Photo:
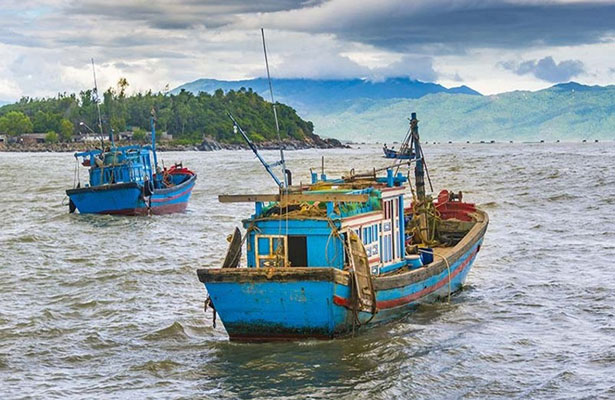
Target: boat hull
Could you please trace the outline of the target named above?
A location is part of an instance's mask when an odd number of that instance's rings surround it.
[[[398,159],[410,159],[415,157],[409,153],[399,153],[398,151],[390,149],[385,148],[383,150],[385,158]]]
[[[354,310],[349,272],[333,268],[296,267],[292,268],[268,268],[202,269],[198,270],[199,279],[203,282],[231,340],[236,341],[258,341],[287,340],[307,338],[328,339],[347,335],[358,330],[397,319],[405,315],[422,303],[433,302],[447,297],[461,288],[481,246],[488,221],[485,213],[484,221],[473,228],[467,236],[445,256],[422,268],[394,274],[373,277],[377,311],[373,314]]]
[[[298,281],[239,283],[224,282],[208,286],[212,300],[232,341],[256,341],[289,340],[307,337],[324,339],[334,337],[336,333],[342,333],[345,329],[346,310],[333,304],[336,287],[334,280],[296,280]]]
[[[185,211],[196,179],[196,175],[192,175],[182,184],[163,189],[155,189],[150,196],[144,196],[142,186],[135,182],[112,184],[89,187],[70,189],[65,192],[80,213],[85,214],[136,215],[143,215],[154,214],[159,215]]]

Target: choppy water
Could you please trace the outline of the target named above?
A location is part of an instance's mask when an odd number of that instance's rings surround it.
[[[467,200],[476,202],[490,212],[491,222],[482,250],[468,278],[468,287],[449,303],[427,306],[397,324],[383,326],[358,337],[340,340],[266,344],[230,344],[221,326],[212,329],[211,312],[203,314],[204,290],[194,273],[198,267],[219,265],[226,247],[225,235],[253,210],[251,205],[221,205],[215,200],[218,193],[267,192],[275,188],[249,152],[162,153],[167,163],[181,160],[200,174],[187,214],[157,217],[120,217],[69,215],[62,203],[64,189],[73,184],[72,154],[0,154],[0,205],[0,397],[5,398],[316,398],[382,399],[397,398],[615,398],[615,210],[615,143],[471,145],[429,145],[425,148],[435,188],[463,189]],[[287,155],[296,180],[308,181],[308,168],[320,166],[320,155],[326,154],[329,175],[338,175],[352,166],[358,170],[385,163],[376,147],[349,150],[292,152]]]

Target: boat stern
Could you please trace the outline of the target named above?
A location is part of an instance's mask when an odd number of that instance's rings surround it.
[[[132,215],[147,214],[147,205],[144,200],[141,187],[134,181],[129,183],[124,183],[85,187],[66,190],[67,195],[81,214],[121,214]]]
[[[231,340],[238,341],[262,341],[291,340],[303,338],[329,339],[345,333],[348,329],[350,315],[347,308],[333,303],[337,292],[348,292],[349,273],[333,268],[306,268],[237,268],[199,269],[197,273],[200,281],[204,283],[217,313],[218,313]]]

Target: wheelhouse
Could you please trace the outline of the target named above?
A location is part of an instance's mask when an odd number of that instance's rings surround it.
[[[81,157],[83,166],[89,167],[89,183],[85,186],[97,186],[109,184],[135,182],[143,186],[144,181],[149,181],[153,182],[154,174],[152,167],[150,146],[123,146],[121,147],[115,147],[108,151],[103,152],[99,149],[76,153],[74,154],[77,159]]]
[[[388,170],[386,177],[349,183],[342,180],[327,180],[325,176],[319,181],[314,173],[311,185],[291,188],[288,194],[265,196],[221,196],[221,201],[255,200],[255,213],[242,223],[247,232],[247,268],[300,267],[332,267],[340,270],[348,266],[345,244],[349,232],[354,232],[361,240],[365,248],[372,275],[388,272],[406,265],[404,258],[405,248],[404,194],[407,188],[405,184],[407,179],[400,173],[394,177],[392,170]]]

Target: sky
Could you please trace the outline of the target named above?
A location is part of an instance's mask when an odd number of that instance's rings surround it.
[[[301,1],[283,0],[0,0],[0,100],[16,100],[23,96],[36,97],[53,96],[60,92],[76,92],[93,87],[91,57],[95,60],[99,88],[113,87],[122,76],[130,83],[128,91],[162,91],[199,78],[234,80],[266,76],[259,28],[265,28],[272,76],[276,78],[361,78],[376,81],[392,77],[403,77],[439,83],[447,87],[466,85],[484,94],[493,94],[515,90],[539,90],[560,82],[574,81],[586,84],[608,85],[615,83],[615,1],[534,0],[516,1],[475,0],[307,0]]]

